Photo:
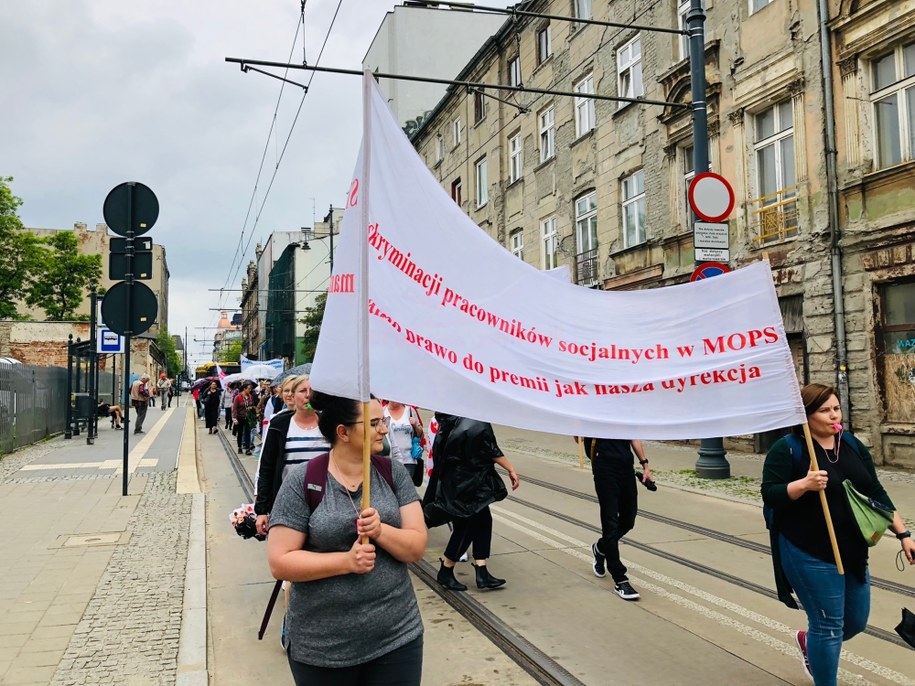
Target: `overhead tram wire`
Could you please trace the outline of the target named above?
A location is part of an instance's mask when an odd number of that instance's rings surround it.
[[[582,97],[581,93],[528,88],[523,86],[510,86],[406,75],[379,73],[375,72],[374,77],[462,86],[469,90],[473,88],[509,91],[511,93],[530,93],[536,95],[527,108],[545,95],[556,95],[566,97]],[[648,27],[633,23],[606,22],[597,20],[579,20],[573,17],[568,17],[526,12],[525,16],[534,18],[551,17],[558,20],[598,25],[618,29],[609,39],[601,41],[597,48],[561,77],[555,77],[550,84],[553,85],[568,77],[626,30],[643,29],[679,35],[684,35],[683,30]],[[281,63],[227,57],[226,61],[232,63],[276,67],[289,67],[307,70],[354,75],[362,75],[362,71],[302,65],[288,65]],[[592,94],[587,95],[594,99],[630,103],[655,105],[683,109],[690,109],[691,105],[684,103],[650,100],[643,98],[630,98]],[[514,121],[514,117],[495,131],[473,151],[469,151],[462,161],[444,175],[448,175],[478,153],[481,149]],[[632,21],[636,21],[656,8],[648,6],[639,13]],[[493,11],[478,12],[483,14],[510,13],[500,8],[487,8]],[[461,3],[441,3],[457,6],[469,6]],[[441,7],[439,11],[449,11]]]
[[[285,88],[284,82],[279,91],[271,122],[251,196],[235,253],[230,263],[229,274],[231,275],[236,259],[239,259],[239,266],[243,260],[244,253],[241,249],[244,239],[244,235],[255,199],[266,157],[277,119],[278,111]],[[305,0],[302,0],[300,15],[301,21],[297,21],[296,30],[288,58],[290,61],[298,40],[299,32],[302,31],[304,48],[304,16]],[[226,287],[230,284],[232,277],[228,275],[224,286]]]
[[[238,276],[243,262],[243,257],[248,251],[261,215],[265,206],[282,161],[302,110],[307,95],[316,71],[324,71],[318,66],[339,13],[343,0],[339,0],[330,24],[326,33],[314,67],[308,67],[308,65],[288,65],[289,68],[300,69],[311,69],[312,72],[305,86],[299,105],[280,154],[279,158],[276,163],[269,183],[258,211],[247,242],[241,254],[242,256],[234,272],[227,281],[227,285]],[[241,71],[245,71],[244,66]]]

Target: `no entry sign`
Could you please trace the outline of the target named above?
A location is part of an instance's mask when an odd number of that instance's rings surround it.
[[[734,191],[728,182],[720,175],[710,172],[695,175],[688,188],[688,199],[690,207],[697,216],[707,222],[718,222],[726,219],[733,209],[735,202]]]

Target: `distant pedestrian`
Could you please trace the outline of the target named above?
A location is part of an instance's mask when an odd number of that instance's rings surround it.
[[[615,591],[623,600],[634,601],[640,600],[640,595],[632,586],[627,575],[627,569],[620,559],[619,542],[634,527],[638,508],[636,475],[633,466],[633,452],[643,469],[643,481],[651,481],[651,473],[642,442],[638,440],[584,438],[584,449],[591,461],[594,484],[600,508],[601,538],[591,546],[593,574],[602,579],[608,570],[613,578]]]
[[[97,408],[97,417],[111,417],[113,429],[122,429],[122,421],[123,411],[119,405],[99,402]]]
[[[361,402],[314,392],[311,402],[318,412],[320,432],[331,445],[322,499],[313,512],[305,492],[307,464],[294,467],[282,484],[271,513],[271,524],[267,542],[269,567],[274,578],[293,581],[287,620],[288,658],[296,686],[392,684],[415,686],[422,682],[423,626],[407,565],[422,558],[427,536],[416,490],[403,466],[392,460],[390,478],[394,487],[373,465],[370,485],[371,507],[360,509],[363,484],[363,440],[367,427],[373,454],[379,451],[385,431],[380,402],[373,400],[365,417]]]
[[[147,413],[148,405],[151,394],[149,383],[150,378],[148,374],[144,373],[140,378],[131,384],[130,393],[131,403],[136,413],[134,434],[144,433],[142,427]]]
[[[169,396],[171,385],[165,373],[160,373],[160,377],[156,385],[156,389],[159,400],[160,407],[162,411],[166,411],[166,401]]]
[[[233,428],[233,422],[232,413],[233,403],[237,386],[234,382],[229,382],[222,392],[222,398],[221,405],[224,411],[225,417],[225,429],[230,430]]]
[[[421,453],[415,457],[413,451],[414,439],[421,441],[423,437],[423,430],[422,423],[416,410],[397,401],[389,400],[384,409],[385,416],[389,418],[389,432],[388,437],[391,447],[391,458],[397,460],[407,468],[415,485],[419,486],[423,483],[424,469],[424,461]]]
[[[219,421],[220,407],[220,403],[222,394],[216,381],[212,381],[203,394],[203,402],[205,409],[205,424],[209,434],[217,433]]]
[[[507,470],[513,491],[520,486],[520,478],[497,444],[492,427],[489,423],[436,412],[439,428],[433,448],[434,462],[432,473],[423,501],[423,508],[428,526],[437,526],[450,521],[453,527],[451,536],[445,549],[437,579],[442,586],[452,591],[464,591],[468,588],[454,577],[454,567],[472,544],[476,586],[481,589],[494,589],[506,584],[505,580],[491,575],[486,564],[490,556],[493,519],[488,505],[507,498],[507,490],[500,475],[495,470],[496,463]]]
[[[254,401],[251,393],[252,385],[246,382],[242,387],[241,391],[235,398],[233,402],[233,428],[237,441],[238,453],[252,454],[251,426],[250,419],[254,417]]]
[[[169,378],[169,386],[167,392],[167,399],[168,401],[167,405],[170,409],[173,396],[175,392],[175,384],[176,380],[173,378]]]

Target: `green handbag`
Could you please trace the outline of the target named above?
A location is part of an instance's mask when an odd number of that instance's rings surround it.
[[[894,512],[885,505],[873,499],[866,496],[855,489],[850,480],[846,479],[843,484],[851,511],[866,542],[869,547],[875,546],[879,541],[888,527],[893,523]]]

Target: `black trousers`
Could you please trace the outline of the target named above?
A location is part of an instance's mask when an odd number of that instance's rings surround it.
[[[225,429],[231,429],[233,424],[232,419],[232,408],[224,408],[225,420]]]
[[[602,535],[598,542],[598,550],[606,556],[606,566],[613,579],[618,582],[627,578],[627,569],[620,560],[619,542],[634,526],[637,513],[637,486],[633,468],[629,466],[619,465],[608,466],[595,463],[593,467],[593,478],[599,503]]]
[[[405,645],[366,663],[349,667],[335,668],[317,667],[294,661],[290,655],[289,660],[292,675],[296,686],[417,686],[421,683],[423,652],[423,637],[421,636]]]
[[[246,420],[242,419],[235,427],[237,442],[237,446],[239,450],[243,449],[248,450],[252,449],[251,431]]]
[[[485,560],[490,558],[493,522],[490,510],[488,505],[471,517],[452,520],[453,531],[444,552],[445,557],[455,562],[473,545],[472,555],[475,560]]]

